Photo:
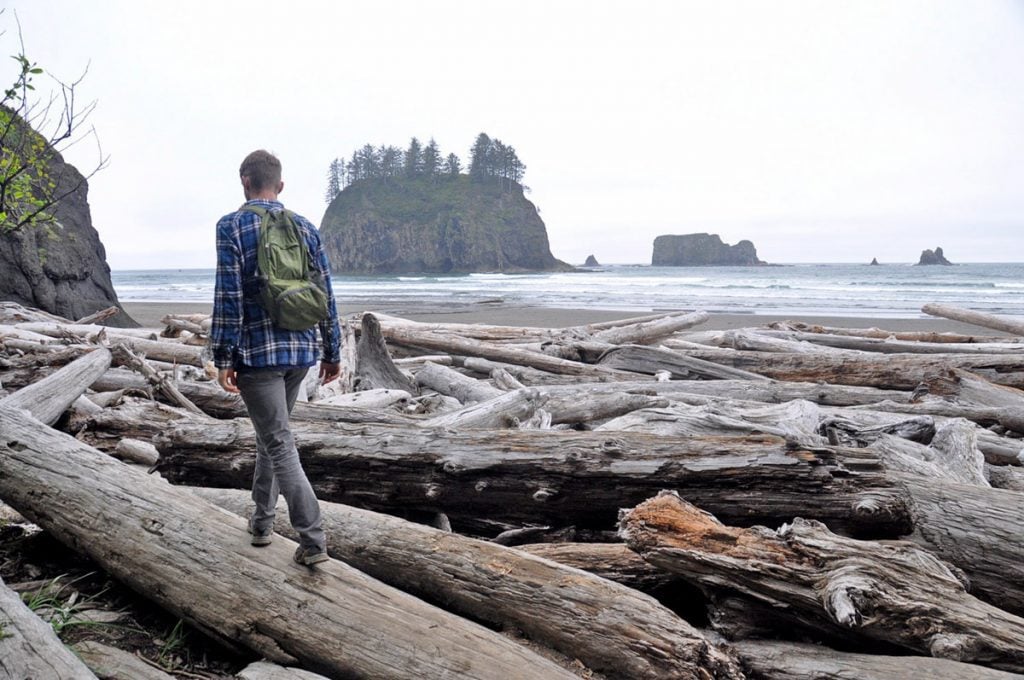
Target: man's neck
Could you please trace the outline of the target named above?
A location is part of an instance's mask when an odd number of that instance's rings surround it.
[[[257,200],[274,201],[278,201],[278,194],[273,192],[265,191],[250,194],[246,196],[246,201]]]

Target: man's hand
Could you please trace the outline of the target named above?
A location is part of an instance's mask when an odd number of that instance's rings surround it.
[[[322,384],[327,384],[338,378],[340,374],[340,363],[330,363],[321,361],[320,365],[319,376]]]
[[[218,382],[223,389],[228,392],[237,394],[239,391],[237,386],[236,373],[235,369],[231,368],[224,369],[220,369],[218,373]]]

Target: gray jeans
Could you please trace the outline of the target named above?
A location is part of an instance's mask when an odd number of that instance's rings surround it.
[[[302,467],[289,424],[289,418],[307,369],[301,368],[285,370],[262,369],[258,370],[242,369],[237,372],[237,385],[254,427],[257,441],[257,450],[252,495],[256,506],[251,524],[255,530],[262,531],[272,526],[279,493],[284,496],[288,507],[291,524],[300,537],[300,544],[304,547],[325,548],[325,540],[318,501]]]

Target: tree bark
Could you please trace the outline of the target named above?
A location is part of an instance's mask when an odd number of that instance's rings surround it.
[[[14,680],[88,680],[97,678],[86,665],[58,639],[52,627],[37,616],[23,603],[19,595],[10,590],[0,578],[0,676]]]
[[[271,660],[288,663],[297,659],[311,669],[328,675],[383,678],[470,677],[503,679],[517,676],[571,678],[572,674],[493,632],[425,604],[336,561],[325,562],[312,571],[291,562],[294,543],[283,538],[262,549],[249,546],[243,518],[217,509],[192,494],[139,472],[71,438],[43,426],[22,412],[0,408],[0,497],[70,547],[87,554],[112,575],[213,636],[239,641]]]
[[[511,548],[442,531],[386,515],[332,503],[320,503],[331,555],[364,572],[409,593],[443,602],[451,611],[506,628],[510,626],[523,631],[531,640],[556,649],[611,677],[687,678],[741,678],[731,659],[717,651],[698,631],[651,598],[626,587]],[[244,515],[252,504],[246,492],[196,488],[191,491],[231,512]],[[281,503],[275,530],[291,538],[295,537]]]
[[[897,535],[909,532],[901,490],[894,488],[876,454],[868,449],[790,445],[776,437],[667,437],[642,433],[481,430],[466,432],[367,425],[293,423],[293,429],[304,467],[320,498],[379,510],[445,512],[453,521],[480,517],[522,525],[530,523],[605,528],[613,525],[619,508],[634,505],[663,488],[676,488],[737,523],[781,523],[800,515],[818,518],[841,531],[872,535]],[[172,481],[193,485],[247,488],[252,475],[255,440],[250,423],[242,420],[197,423],[190,420],[167,425],[154,442],[161,453],[160,471]]]
[[[857,541],[836,536],[818,522],[799,519],[775,532],[762,527],[738,530],[727,526],[672,493],[665,492],[623,515],[620,534],[645,560],[707,586],[734,590],[763,604],[788,610],[811,626],[842,627],[857,636],[893,643],[933,656],[971,662],[1015,672],[1024,671],[1024,620],[968,595],[960,577],[934,556],[908,543]]]
[[[90,641],[83,641],[73,645],[74,652],[103,680],[176,680],[173,676],[149,665],[138,657],[126,651],[96,642]]]
[[[513,392],[502,393],[486,401],[475,403],[453,412],[433,417],[421,422],[421,426],[426,428],[471,429],[500,429],[519,426],[523,422],[531,418],[547,399],[535,388],[524,388]]]
[[[0,400],[0,405],[10,408],[20,408],[28,410],[39,420],[47,425],[52,425],[86,390],[91,384],[109,368],[112,354],[104,348],[97,349],[73,361],[54,373]]]

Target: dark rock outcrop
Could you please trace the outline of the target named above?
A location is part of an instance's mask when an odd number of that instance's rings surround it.
[[[499,187],[496,182],[475,182],[465,175],[453,177],[401,179],[391,178],[360,180],[345,188],[330,204],[321,223],[321,233],[334,272],[342,274],[369,274],[570,271],[574,268],[551,255],[545,226],[533,204],[525,198],[521,187],[516,185],[510,190]]]
[[[593,267],[600,266],[594,255],[590,254],[585,261],[584,266],[589,267]]]
[[[952,263],[945,258],[941,247],[937,247],[934,251],[927,249],[922,252],[919,260],[918,265],[952,265]]]
[[[764,265],[764,262],[758,259],[754,244],[748,240],[742,240],[731,246],[722,242],[718,235],[703,233],[682,235],[661,235],[656,238],[653,245],[652,266],[743,266]]]
[[[877,258],[873,258],[871,262],[870,261],[870,265],[874,266],[878,266],[879,265],[879,261],[878,263]]]
[[[55,154],[49,166],[49,174],[57,183],[56,196],[74,187],[76,189],[53,208],[55,221],[0,234],[0,300],[11,301],[30,307],[35,307],[71,320],[79,319],[111,306],[120,306],[112,284],[103,246],[93,225],[87,200],[88,185],[76,168],[64,162],[60,154]],[[138,326],[124,311],[103,322],[112,326]]]

